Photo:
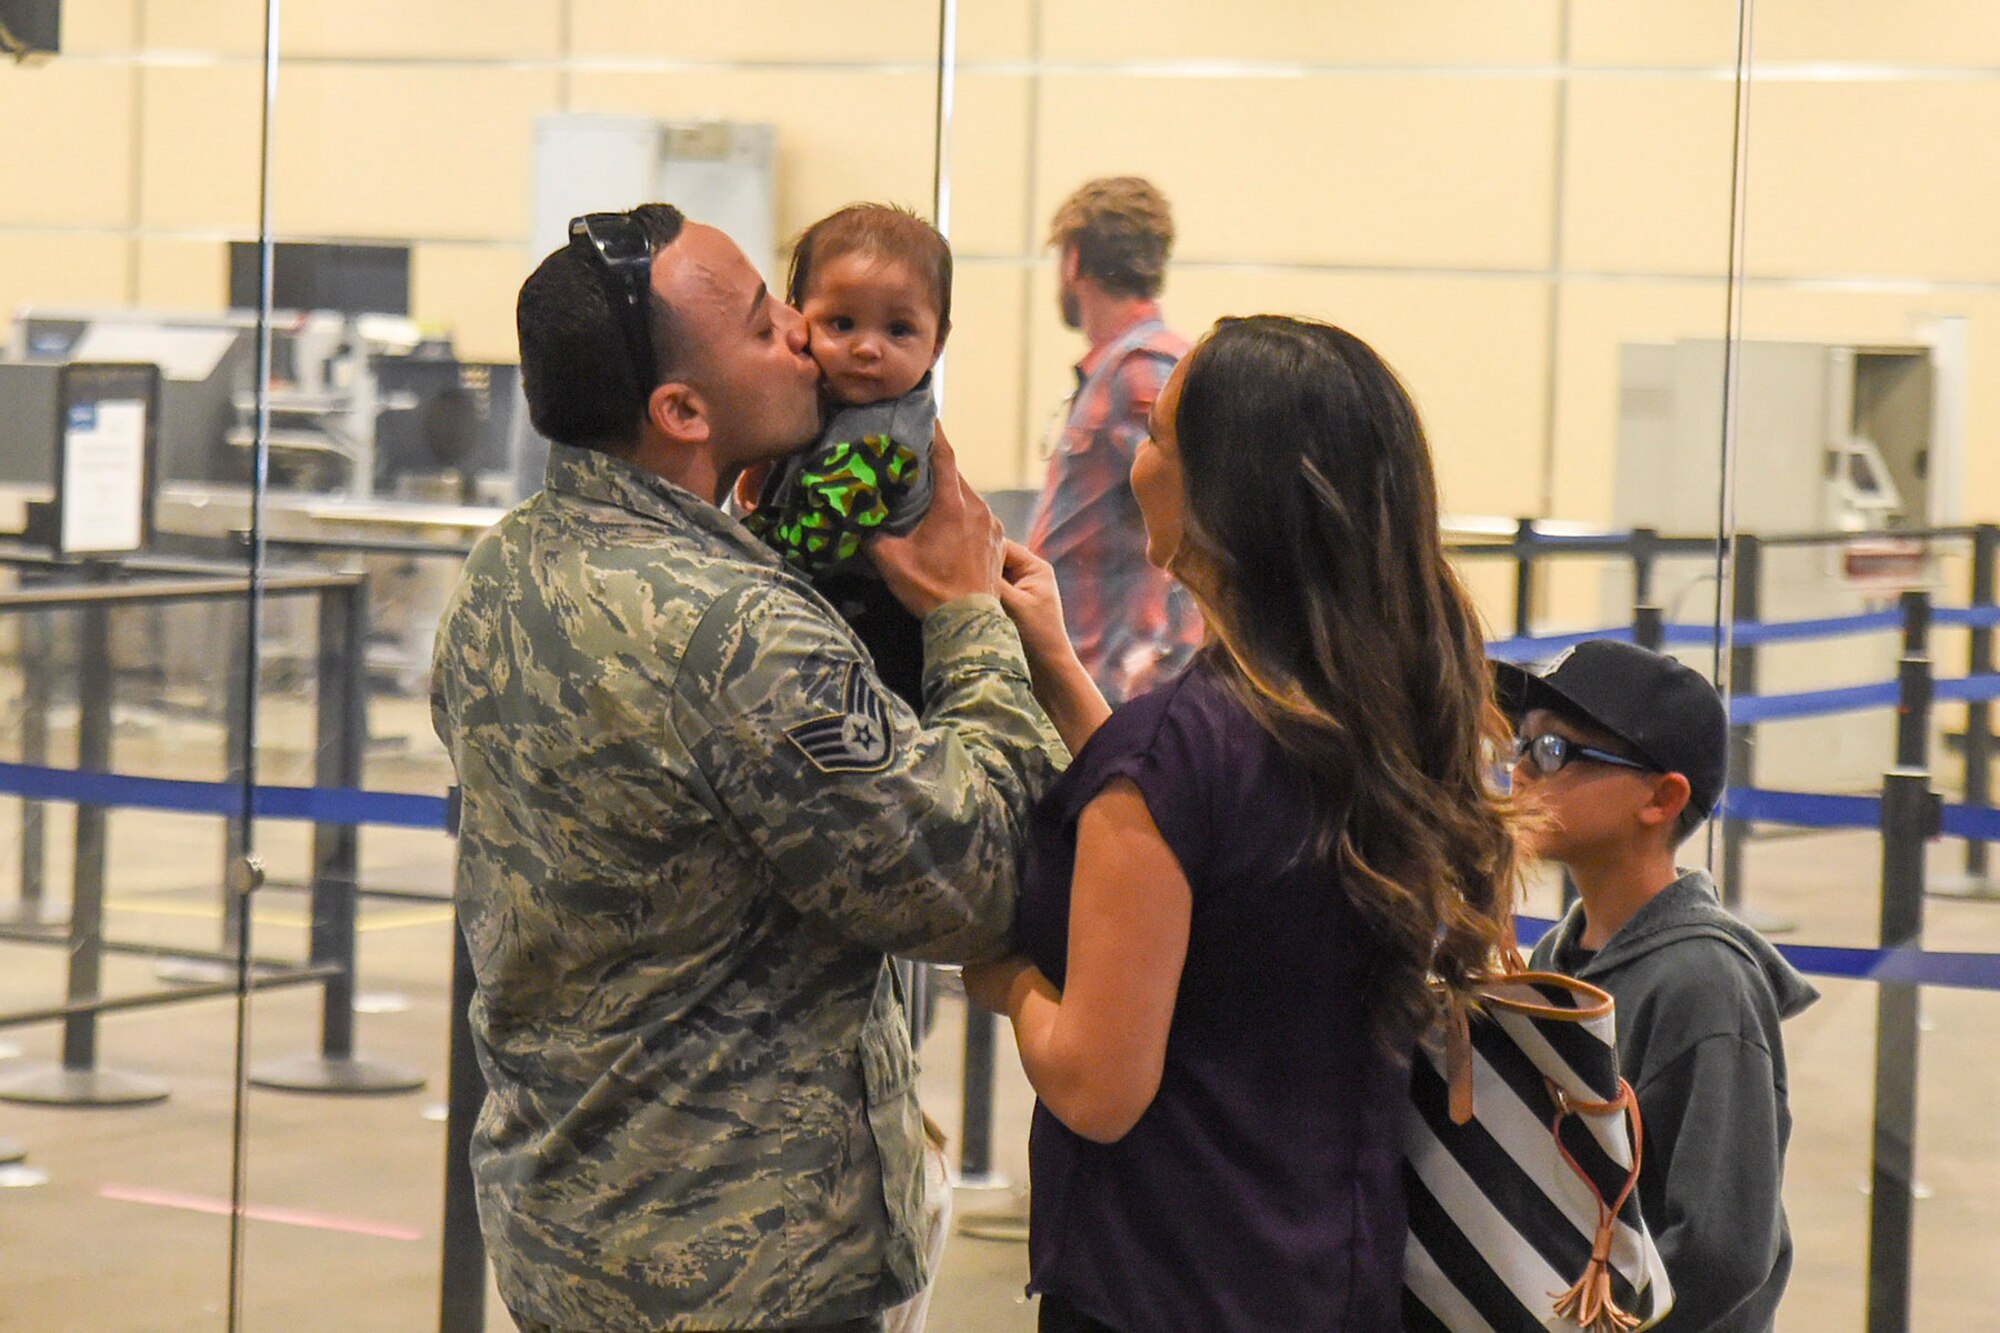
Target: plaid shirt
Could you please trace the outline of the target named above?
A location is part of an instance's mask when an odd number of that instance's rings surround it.
[[[1094,347],[1076,367],[1078,386],[1054,448],[1029,535],[1029,546],[1053,565],[1070,635],[1086,668],[1113,705],[1148,689],[1183,666],[1203,640],[1203,621],[1190,596],[1170,576],[1146,563],[1144,523],[1128,480],[1137,446],[1148,434],[1148,412],[1175,364],[1190,346],[1186,339],[1164,327],[1154,309],[1118,337]]]

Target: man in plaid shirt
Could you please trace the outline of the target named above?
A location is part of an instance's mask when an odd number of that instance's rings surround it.
[[[1055,212],[1049,242],[1060,252],[1059,295],[1064,323],[1086,335],[1091,348],[1075,368],[1078,386],[1052,444],[1045,486],[1036,507],[1028,543],[1055,571],[1069,633],[1086,668],[1113,705],[1144,691],[1182,667],[1203,639],[1202,617],[1184,588],[1146,560],[1145,528],[1128,480],[1136,448],[1146,436],[1151,405],[1189,342],[1165,326],[1157,300],[1174,234],[1169,205],[1152,183],[1134,176],[1088,181]]]

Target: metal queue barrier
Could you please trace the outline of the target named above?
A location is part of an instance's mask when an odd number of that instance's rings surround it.
[[[1872,981],[1878,986],[1867,1283],[1870,1333],[1909,1329],[1920,986],[1943,985],[2000,991],[2000,955],[1931,952],[1923,949],[1923,905],[1927,891],[2000,899],[1985,877],[1987,843],[2000,840],[2000,811],[1989,807],[1990,704],[2000,693],[1993,652],[1996,556],[2000,556],[2000,525],[1982,525],[1887,533],[1809,533],[1735,537],[1736,574],[1731,623],[1721,628],[1732,668],[1730,786],[1722,809],[1722,892],[1733,911],[1746,912],[1743,849],[1754,824],[1878,830],[1882,839],[1879,944],[1873,949],[1779,946],[1808,973]],[[1654,647],[1716,643],[1716,626],[1669,623],[1652,599],[1652,564],[1663,556],[1717,555],[1717,541],[1637,531],[1629,534],[1544,533],[1523,519],[1508,540],[1455,543],[1449,549],[1460,558],[1514,560],[1514,637],[1489,645],[1489,652],[1516,660],[1544,659],[1588,638],[1617,637]],[[1895,610],[1787,623],[1762,621],[1762,550],[1775,545],[1830,545],[1881,538],[1971,542],[1972,564],[1968,606],[1935,609],[1927,592],[1903,593]],[[1760,721],[1828,715],[1868,708],[1896,709],[1896,745],[1878,797],[1766,791],[1753,786],[1754,729]],[[1903,635],[1896,680],[1761,698],[1755,693],[1760,645],[1896,629]],[[1573,556],[1620,557],[1632,561],[1635,598],[1631,623],[1583,632],[1537,635],[1532,622],[1538,572],[1546,560]],[[1966,703],[1963,804],[1945,807],[1932,789],[1928,754],[1930,709],[1937,700]],[[975,1053],[970,1023],[965,1073],[966,1151],[989,1149],[993,1075],[990,1045]],[[1934,624],[1966,628],[1972,638],[1965,677],[1934,680],[1927,640]],[[1960,887],[1926,884],[1925,847],[1941,833],[1966,842],[1967,881]],[[1522,917],[1523,942],[1530,943],[1554,923]]]
[[[1733,785],[1725,800],[1736,818],[1809,828],[1866,828],[1880,831],[1882,846],[1878,946],[1873,949],[1780,946],[1796,965],[1812,973],[1873,981],[1878,986],[1867,1286],[1868,1329],[1875,1333],[1909,1328],[1913,1247],[1913,1203],[1921,985],[2000,990],[2000,955],[1928,952],[1923,943],[1927,843],[1943,834],[1977,845],[2000,837],[2000,812],[1973,800],[1947,807],[1932,788],[1928,752],[1931,708],[1936,701],[1984,702],[2000,696],[2000,674],[1975,669],[1963,678],[1935,679],[1928,650],[1934,624],[1992,625],[1993,606],[1937,609],[1924,592],[1907,592],[1894,613],[1902,632],[1902,652],[1894,681],[1809,694],[1736,701],[1747,704],[1778,704],[1784,715],[1799,716],[1851,708],[1892,707],[1897,711],[1895,751],[1878,796],[1772,791]]]
[[[1909,1329],[1911,1319],[1915,1164],[1921,985],[1958,985],[2000,991],[2000,955],[1930,953],[1922,947],[1925,893],[1991,899],[1997,896],[1985,875],[1987,842],[2000,837],[2000,813],[1989,806],[1990,702],[2000,694],[1993,658],[1995,556],[2000,550],[2000,526],[1895,533],[1904,539],[1970,539],[1972,567],[1968,606],[1937,609],[1926,591],[1903,592],[1896,610],[1769,625],[1759,619],[1763,550],[1779,545],[1818,546],[1856,540],[1856,534],[1739,535],[1732,623],[1724,628],[1732,660],[1731,785],[1723,807],[1725,897],[1740,910],[1743,884],[1742,851],[1752,822],[1804,828],[1875,828],[1882,838],[1878,947],[1874,950],[1784,949],[1804,971],[1871,980],[1878,986],[1866,1284],[1869,1333]],[[1878,797],[1763,791],[1754,786],[1750,737],[1757,722],[1885,707],[1896,709],[1895,747]],[[1756,651],[1759,643],[1882,631],[1900,628],[1902,647],[1895,680],[1778,696],[1756,695]],[[1964,803],[1947,808],[1931,786],[1929,747],[1932,705],[1941,700],[1966,703]],[[1933,674],[1928,635],[1938,623],[1971,631],[1966,676],[1939,681]],[[1967,843],[1966,877],[1951,885],[1927,885],[1926,846],[1943,833]],[[1667,642],[1714,641],[1697,626],[1668,626],[1642,599],[1629,636],[1656,649]],[[1521,637],[1502,648],[1551,651],[1590,635]],[[1525,606],[1533,587],[1525,575],[1517,576],[1517,596]],[[1531,933],[1551,923],[1523,922]]]
[[[1897,708],[1897,753],[1878,797],[1759,791],[1736,769],[1724,808],[1725,893],[1741,908],[1741,845],[1753,824],[1879,829],[1883,838],[1883,892],[1878,949],[1787,946],[1785,951],[1809,973],[1870,979],[1880,986],[1868,1288],[1871,1332],[1908,1327],[1919,986],[1944,984],[2000,990],[2000,958],[1923,950],[1924,845],[1941,832],[1965,841],[1972,897],[1996,897],[1984,880],[1986,844],[2000,839],[2000,812],[1989,809],[1990,701],[2000,695],[1993,659],[1995,564],[2000,552],[2000,526],[1980,526],[1887,534],[1738,535],[1735,622],[1723,629],[1736,671],[1731,723],[1740,744],[1760,719],[1822,715],[1857,708]],[[1460,558],[1511,558],[1515,563],[1515,637],[1492,646],[1495,653],[1550,654],[1584,638],[1618,636],[1655,646],[1714,642],[1714,626],[1669,624],[1652,600],[1651,565],[1662,556],[1715,555],[1715,540],[1650,534],[1544,534],[1524,520],[1508,540],[1455,544]],[[1759,619],[1759,550],[1776,543],[1830,544],[1872,536],[1971,541],[1973,554],[1969,605],[1934,609],[1925,593],[1906,594],[1895,612],[1767,625]],[[455,929],[442,1327],[450,1332],[483,1327],[484,1269],[464,1151],[482,1092],[466,1026],[471,971]],[[327,1020],[321,1061],[352,1033],[353,900],[368,891],[354,882],[353,830],[374,819],[348,812],[326,822],[346,834],[315,840],[314,952],[304,965],[262,959],[252,987],[326,983],[330,1009],[343,974],[347,1020]],[[1764,642],[1881,630],[1900,625],[1905,646],[1896,681],[1790,696],[1755,696],[1756,650]],[[349,680],[321,693],[320,725],[343,740],[322,747],[321,788],[349,788],[358,783],[365,726],[357,725],[365,609],[359,575],[267,578],[266,592],[313,592],[345,603],[345,613],[322,613],[322,670],[340,674],[325,645],[340,640]],[[1573,556],[1620,557],[1632,562],[1635,594],[1632,624],[1588,633],[1535,634],[1533,612],[1537,576],[1546,560]],[[962,1172],[990,1170],[994,1025],[968,1023]],[[1945,809],[1931,788],[1926,751],[1932,701],[1966,702],[1964,804]],[[24,1015],[0,1015],[0,1026],[74,1018],[233,990],[229,987],[183,989],[120,1000],[85,999]],[[55,593],[55,598],[122,599],[244,595],[248,581],[196,583]],[[1972,644],[1965,678],[1936,681],[1928,655],[1928,633],[1935,624],[1969,629]],[[286,542],[292,547],[462,557],[464,551],[426,543]],[[81,760],[77,779],[108,768],[108,708]],[[89,792],[52,792],[47,799],[77,799],[81,852]],[[314,789],[297,790],[296,817],[311,817]],[[381,821],[446,828],[442,815]],[[52,606],[49,593],[0,597],[1,615],[26,595]],[[78,855],[79,901],[83,901],[91,858]],[[96,951],[126,947],[101,939],[101,917]],[[0,927],[0,938],[36,928]],[[23,901],[31,901],[24,857]]]
[[[1507,558],[1514,561],[1513,635],[1490,646],[1494,655],[1527,661],[1589,638],[1621,637],[1657,648],[1715,643],[1715,628],[1705,624],[1668,624],[1653,599],[1653,569],[1662,556],[1717,556],[1714,538],[1663,536],[1646,528],[1623,534],[1546,533],[1524,518],[1509,539],[1450,543],[1448,550],[1459,559]],[[1938,623],[1970,630],[1966,680],[1977,680],[1995,671],[1996,570],[2000,570],[2000,525],[1986,524],[1908,530],[1737,535],[1733,540],[1734,587],[1726,638],[1732,696],[1730,758],[1731,783],[1746,788],[1755,785],[1755,728],[1759,721],[1830,714],[1894,703],[1891,683],[1773,697],[1761,710],[1733,706],[1758,697],[1759,649],[1765,643],[1831,639],[1862,632],[1895,630],[1900,622],[1894,610],[1793,622],[1764,623],[1763,556],[1768,549],[1889,540],[1966,543],[1971,563],[1966,606],[1937,613]],[[1532,620],[1539,575],[1549,560],[1576,557],[1623,558],[1632,564],[1634,594],[1631,624],[1578,632],[1538,635]],[[1990,767],[1995,754],[1991,700],[1976,690],[1958,696],[1968,707],[1960,767],[1966,805],[1985,806],[1991,798]],[[1722,853],[1717,878],[1725,904],[1762,929],[1777,931],[1788,926],[1758,914],[1745,899],[1744,851],[1757,821],[1725,810],[1721,823]],[[1934,895],[2000,900],[2000,883],[1988,876],[1989,837],[1966,837],[1965,875],[1929,886]]]
[[[267,537],[263,542],[268,551],[305,555],[396,556],[411,559],[440,559],[462,563],[472,550],[472,544],[373,538],[287,538]],[[449,906],[452,894],[392,888],[362,883],[356,889],[358,897]],[[362,702],[365,709],[368,668],[364,651],[371,625],[361,625],[353,668],[362,684]],[[364,710],[357,725],[355,735],[364,752],[371,735]],[[307,886],[275,880],[270,887],[298,890]],[[349,567],[342,572],[352,577],[365,578],[366,572]],[[237,533],[238,540],[248,541],[248,533]]]
[[[46,721],[24,740],[24,764],[0,766],[0,783],[23,801],[22,919],[0,926],[0,940],[63,946],[69,951],[64,1003],[0,1014],[0,1029],[58,1020],[65,1026],[61,1064],[12,1072],[0,1080],[0,1099],[54,1105],[127,1105],[161,1100],[168,1092],[159,1082],[102,1068],[97,1063],[97,1020],[100,1015],[257,990],[317,983],[324,992],[319,1052],[252,1073],[253,1083],[302,1091],[375,1092],[420,1088],[415,1075],[354,1058],[356,818],[343,822],[324,794],[359,784],[359,684],[353,669],[366,615],[362,580],[352,575],[268,575],[256,584],[265,596],[313,596],[320,607],[320,682],[314,789],[260,788],[247,795],[240,781],[208,784],[113,774],[111,617],[121,608],[227,601],[250,595],[250,578],[103,562],[65,567],[82,578],[81,586],[43,586],[0,595],[0,615],[75,610],[80,620],[77,648],[78,762],[74,771],[46,768]],[[303,963],[107,938],[104,927],[107,812],[118,805],[247,817],[304,818],[314,822],[311,945]],[[241,977],[108,998],[100,992],[105,953],[187,958],[245,968]],[[41,806],[52,800],[76,805],[76,825],[71,910],[66,925],[42,921]],[[46,713],[53,664],[45,636],[23,645],[30,707]],[[9,554],[7,562],[61,571],[63,563]]]

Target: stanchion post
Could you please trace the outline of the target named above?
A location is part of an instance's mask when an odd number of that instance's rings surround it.
[[[440,1301],[440,1333],[484,1333],[486,1297],[486,1254],[477,1216],[475,1190],[470,1161],[472,1133],[486,1091],[473,1044],[468,1016],[476,985],[468,949],[455,912],[452,925],[453,952],[449,1039],[444,1212],[442,1226],[442,1275]]]
[[[993,1098],[995,1077],[996,1017],[967,1001],[964,1051],[962,1117],[960,1144],[960,1183],[977,1188],[995,1183],[992,1161]]]
[[[354,1058],[354,1015],[359,857],[359,831],[353,824],[314,824],[309,963],[337,967],[324,989],[320,1056],[295,1058],[260,1067],[250,1077],[254,1085],[288,1091],[351,1094],[408,1092],[422,1087],[423,1079],[411,1072]],[[320,592],[317,660],[318,688],[315,782],[322,789],[356,790],[362,783],[365,737],[365,585],[358,580]]]
[[[1652,603],[1652,588],[1654,568],[1657,557],[1657,530],[1649,527],[1636,527],[1630,534],[1628,548],[1632,564],[1633,582],[1633,598],[1635,609]]]
[[[1734,625],[1756,624],[1760,619],[1762,544],[1755,534],[1738,534],[1735,540],[1733,595],[1730,610]],[[1739,910],[1744,896],[1744,852],[1748,831],[1747,821],[1726,813],[1722,823],[1722,899],[1727,908]],[[1747,788],[1754,786],[1754,726],[1731,721],[1729,733],[1728,785]],[[1757,646],[1734,635],[1730,637],[1729,676],[1731,696],[1755,696],[1757,692]]]
[[[45,612],[29,611],[20,616],[24,699],[21,742],[22,763],[32,766],[45,765],[48,755],[48,715],[52,700],[49,663],[49,630]],[[46,804],[41,801],[24,797],[21,803],[20,917],[29,924],[40,921],[45,894],[46,854]]]
[[[1513,547],[1516,560],[1514,598],[1515,620],[1514,634],[1524,638],[1532,632],[1536,561],[1536,530],[1533,518],[1519,518],[1517,524]]]
[[[1634,589],[1633,614],[1634,641],[1638,646],[1657,652],[1664,648],[1665,635],[1663,610],[1652,602],[1652,589],[1657,533],[1653,528],[1641,527],[1631,531],[1629,550],[1632,563]]]
[[[1902,1333],[1910,1327],[1920,999],[1915,983],[1886,980],[1879,984],[1867,1289],[1867,1333]],[[1919,592],[1903,596],[1905,651],[1899,666],[1898,766],[1885,775],[1882,806],[1883,880],[1879,940],[1884,951],[1922,947],[1926,843],[1939,832],[1941,808],[1923,761],[1933,689],[1926,640],[1929,621],[1929,596]]]
[[[1991,703],[1981,698],[1967,703],[1963,752],[1964,762],[1963,783],[1964,801],[1969,807],[1990,805],[1990,768],[1992,756]],[[2000,560],[2000,525],[1988,523],[1974,529],[1970,606],[1975,610],[1994,607],[1996,562]],[[1994,632],[1991,626],[1974,625],[1969,634],[1968,676],[1977,676],[1994,671]],[[1965,868],[1968,879],[1983,880],[1988,872],[1988,843],[1977,840],[1967,840]]]
[[[252,731],[250,710],[255,707],[250,688],[252,657],[261,650],[247,639],[247,602],[243,608],[230,608],[231,624],[241,632],[231,635],[232,642],[241,643],[240,651],[229,652],[223,704],[227,781],[240,785],[250,769],[249,738]],[[230,869],[249,844],[247,811],[245,816],[225,819],[223,866],[220,882],[224,905],[221,951],[228,955],[241,952],[244,939],[238,905],[229,889]]]
[[[1657,652],[1664,648],[1664,622],[1662,608],[1642,603],[1634,608],[1634,641],[1638,646]]]
[[[60,1067],[25,1069],[0,1081],[0,1099],[62,1106],[113,1106],[146,1104],[166,1099],[168,1089],[156,1080],[97,1068],[97,1012],[86,1009],[65,1016]],[[70,1004],[87,1005],[101,998],[105,886],[107,863],[107,812],[104,806],[80,803],[76,807],[66,997]],[[82,606],[77,644],[77,684],[79,704],[77,772],[108,774],[112,760],[114,671],[111,653],[110,608],[99,600]],[[108,581],[112,572],[108,566],[91,569],[93,581]]]
[[[1903,643],[1898,669],[1899,689],[1896,734],[1896,762],[1899,767],[1927,767],[1929,721],[1934,696],[1928,645],[1931,616],[1930,594],[1919,590],[1903,592],[1899,598]]]
[[[317,756],[314,781],[319,787],[353,790],[362,786],[365,730],[365,665],[362,657],[365,589],[359,583],[347,589],[327,591],[319,599]],[[348,1061],[353,1055],[359,864],[359,831],[354,825],[318,823],[313,828],[310,962],[338,964],[342,970],[325,987],[320,1052],[329,1061]]]
[[[106,864],[106,812],[102,806],[79,804],[75,809],[73,894],[71,912],[67,998],[71,1003],[99,999],[101,983],[103,916]],[[108,773],[112,754],[112,696],[114,688],[108,608],[100,603],[83,607],[79,634],[77,767],[80,772]],[[83,1012],[65,1019],[62,1064],[66,1071],[91,1071],[96,1065],[96,1014]]]

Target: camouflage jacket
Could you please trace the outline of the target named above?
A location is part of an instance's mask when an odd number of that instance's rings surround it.
[[[921,1146],[912,1054],[889,952],[946,962],[995,955],[1009,942],[1024,817],[1062,759],[1033,700],[1018,636],[990,597],[940,607],[925,621],[925,719],[884,690],[844,622],[764,545],[711,504],[610,457],[556,446],[544,488],[479,539],[439,624],[432,715],[463,789],[456,900],[478,981],[471,1026],[489,1090],[471,1149],[480,1214],[500,1289],[513,1311],[566,1330],[742,1328],[839,1321],[891,1306],[920,1287]]]

